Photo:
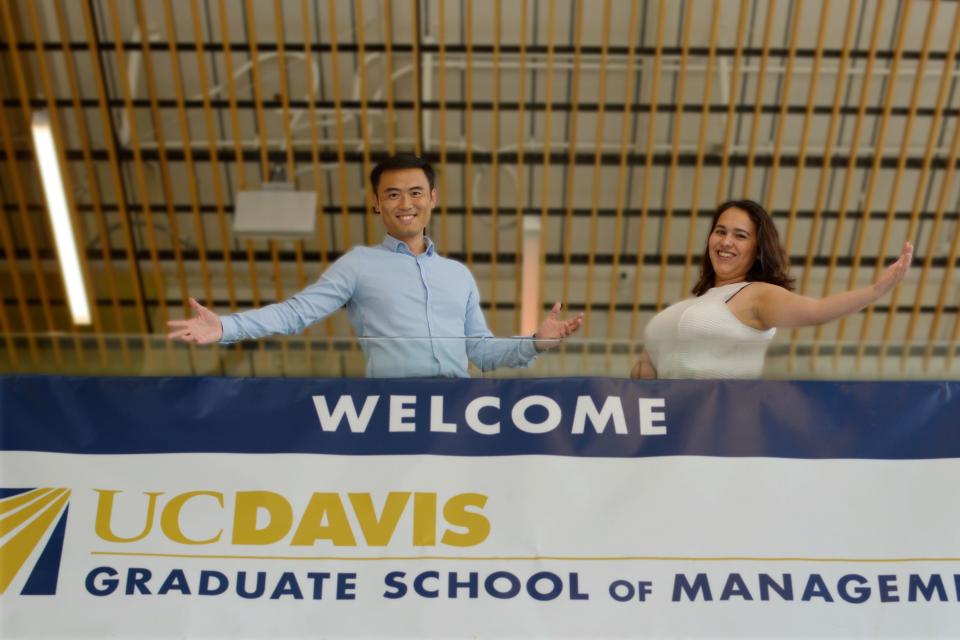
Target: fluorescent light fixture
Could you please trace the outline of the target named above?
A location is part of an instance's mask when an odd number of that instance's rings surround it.
[[[541,231],[540,218],[533,215],[526,215],[523,219],[523,239],[521,269],[521,335],[532,335],[537,329],[540,323],[541,311],[539,307],[540,289],[540,255]]]
[[[78,254],[75,233],[68,207],[55,143],[48,115],[40,110],[33,113],[31,126],[43,187],[54,235],[60,267],[64,280],[73,323],[77,325],[88,325],[91,321],[90,309]]]

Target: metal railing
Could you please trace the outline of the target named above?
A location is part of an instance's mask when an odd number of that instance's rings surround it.
[[[97,335],[74,333],[12,335],[16,350],[0,349],[0,374],[98,375],[111,376],[171,376],[198,375],[268,377],[390,377],[456,375],[454,370],[470,357],[490,365],[507,351],[506,362],[519,363],[535,352],[531,338],[361,338],[302,335],[226,345],[192,345],[168,341],[163,335]],[[813,338],[792,343],[788,332],[783,332],[766,348],[761,377],[779,379],[960,379],[960,362],[957,345],[946,341],[935,343],[832,342]],[[473,377],[499,378],[593,376],[628,377],[644,346],[626,340],[568,339],[560,345],[537,345],[550,348],[538,353],[528,366],[481,369],[473,363],[465,371]],[[735,345],[683,344],[676,346],[693,360],[692,367],[705,360],[711,368],[703,377],[726,377],[753,365],[745,362],[763,346],[739,342]]]

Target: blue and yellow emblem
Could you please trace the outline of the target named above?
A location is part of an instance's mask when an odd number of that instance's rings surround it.
[[[70,490],[63,488],[22,488],[18,489],[0,489],[0,595],[4,594],[17,575],[26,569],[30,572],[20,592],[23,595],[54,595],[56,591],[67,519]],[[32,556],[36,558],[32,568],[25,567]],[[37,550],[45,540],[43,547],[37,555]]]

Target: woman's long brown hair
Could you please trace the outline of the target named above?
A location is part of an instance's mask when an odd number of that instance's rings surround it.
[[[789,275],[789,259],[780,242],[778,232],[770,215],[760,204],[751,200],[732,200],[718,206],[711,223],[710,234],[712,234],[719,218],[727,210],[735,207],[747,213],[756,227],[757,253],[754,263],[745,277],[747,282],[765,282],[793,290],[793,279]],[[700,296],[714,286],[716,275],[709,254],[709,235],[702,259],[699,279],[691,292],[696,296]]]

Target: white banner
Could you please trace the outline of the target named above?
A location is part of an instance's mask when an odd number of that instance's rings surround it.
[[[0,596],[1,637],[139,637],[556,636],[848,637],[960,635],[960,513],[954,506],[960,460],[821,460],[679,456],[663,458],[600,458],[535,455],[490,457],[239,454],[87,455],[7,451],[0,453],[0,487],[19,490],[0,500],[4,546],[60,503],[38,535],[35,546]],[[59,515],[65,522],[55,595],[22,595],[34,567],[49,548]]]

